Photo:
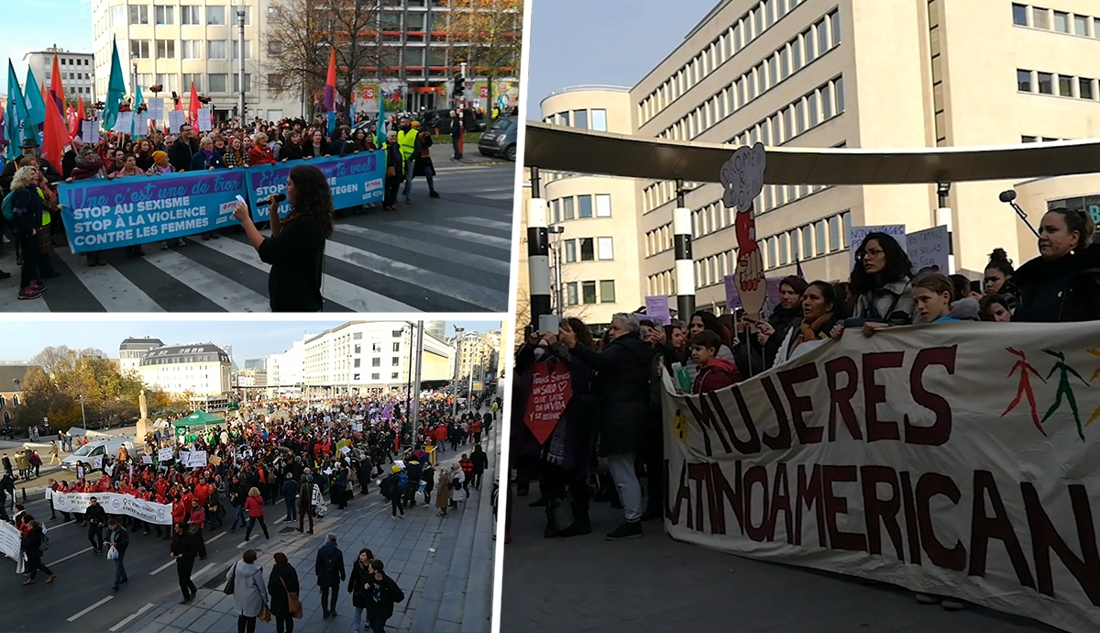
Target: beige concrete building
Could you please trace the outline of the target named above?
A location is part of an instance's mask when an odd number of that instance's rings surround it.
[[[997,0],[870,1],[866,0],[723,0],[688,34],[681,44],[627,93],[630,119],[608,116],[609,130],[645,137],[739,145],[761,142],[766,146],[884,148],[1010,146],[1025,142],[1088,139],[1100,135],[1100,6],[1089,0],[1061,0],[1041,7]],[[808,278],[843,279],[850,273],[849,227],[901,224],[911,234],[950,219],[956,268],[963,272],[982,270],[993,247],[1004,247],[1018,264],[1038,254],[1032,233],[998,197],[999,192],[1016,186],[1020,203],[1035,224],[1049,206],[1084,206],[1100,221],[1100,176],[1087,176],[951,184],[942,214],[936,184],[814,187],[766,185],[755,206],[757,234],[769,278],[792,274],[799,260]],[[676,295],[671,225],[676,183],[633,180],[633,213],[615,213],[615,268],[641,272],[639,295]],[[697,305],[722,307],[725,297],[723,280],[736,266],[732,211],[721,204],[721,185],[687,183],[686,206],[692,208]],[[543,101],[542,119],[562,125],[596,127],[565,113],[608,107],[614,93],[604,90],[571,90]],[[546,185],[546,200],[612,191],[598,178],[569,176]],[[630,191],[618,191],[612,208],[630,208]],[[623,242],[631,235],[638,241],[634,260]],[[563,220],[567,237],[584,222]],[[585,278],[599,275],[582,267]]]
[[[146,384],[174,395],[189,393],[196,396],[221,396],[227,393],[231,387],[231,357],[222,349],[210,343],[164,346],[148,351],[141,359],[137,372]]]
[[[640,255],[638,238],[637,185],[635,180],[578,174],[541,173],[542,197],[548,201],[549,224],[556,233],[551,233],[552,299],[556,312],[594,324],[607,323],[614,313],[635,311],[644,302],[643,286],[636,273]],[[545,122],[607,132],[630,134],[635,133],[629,89],[606,86],[582,86],[556,92],[541,102],[542,117]]]
[[[55,45],[42,51],[30,52],[24,55],[24,59],[40,86],[50,86],[52,78],[52,67],[54,56],[57,56],[63,89],[67,99],[75,103],[79,98],[83,98],[86,108],[97,100],[94,90],[94,60],[92,54],[74,52],[59,48]]]

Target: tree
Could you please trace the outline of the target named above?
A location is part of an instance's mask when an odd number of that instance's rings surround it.
[[[138,416],[137,402],[141,391],[151,392],[152,401],[171,401],[171,397],[161,391],[147,388],[136,372],[121,373],[103,352],[94,349],[76,350],[62,346],[48,347],[34,357],[22,384],[24,406],[20,407],[16,422],[24,428],[37,423],[44,417],[48,417],[52,428],[66,429],[81,424],[85,417],[92,427],[104,422],[115,424]]]
[[[317,95],[325,86],[331,47],[335,46],[337,71],[336,86],[345,103],[349,103],[356,86],[364,77],[394,63],[398,51],[396,47],[383,46],[379,25],[382,0],[273,0],[264,42],[269,53],[264,71],[276,78],[273,83],[269,82],[268,90],[277,96],[290,92],[309,95],[312,103]]]
[[[522,45],[523,0],[450,0],[451,16],[449,36],[453,53],[452,58],[455,64],[467,62],[470,74],[486,76],[488,92],[487,101],[488,110],[492,108],[494,78],[505,76],[519,76]]]

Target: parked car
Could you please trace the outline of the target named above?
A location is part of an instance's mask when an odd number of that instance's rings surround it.
[[[479,152],[484,156],[500,156],[515,163],[519,129],[518,117],[498,117],[480,138],[478,142]]]

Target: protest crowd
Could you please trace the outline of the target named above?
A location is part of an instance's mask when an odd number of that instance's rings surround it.
[[[590,502],[608,502],[623,512],[623,523],[607,534],[608,541],[641,537],[643,521],[664,518],[669,494],[664,472],[662,404],[663,376],[668,376],[679,393],[698,394],[722,389],[793,360],[839,336],[873,336],[885,328],[964,321],[990,322],[989,329],[1002,322],[1063,323],[1100,320],[1100,243],[1092,243],[1095,227],[1086,211],[1059,208],[1046,213],[1039,228],[1039,256],[1015,268],[1003,249],[993,250],[981,281],[931,270],[914,270],[906,252],[894,237],[880,232],[869,233],[858,246],[850,279],[836,283],[793,276],[782,279],[779,295],[766,320],[755,321],[739,311],[718,316],[704,309],[662,325],[643,314],[617,314],[599,339],[579,318],[562,319],[560,331],[540,332],[529,326],[517,352],[511,441],[516,495],[527,497],[530,483],[537,480],[540,497],[529,505],[546,509],[545,537],[566,537],[591,533]],[[528,415],[528,405],[539,391],[532,385],[558,371],[569,384],[571,395],[553,426],[538,437]],[[965,606],[961,601],[920,594],[917,599],[953,609]]]
[[[46,289],[45,281],[58,275],[50,255],[63,241],[65,230],[60,213],[72,212],[59,205],[58,182],[144,178],[176,173],[223,170],[382,151],[385,157],[383,210],[396,212],[400,194],[406,205],[413,205],[413,181],[418,176],[426,179],[430,197],[440,197],[434,186],[435,167],[432,161],[433,132],[451,136],[455,159],[461,159],[460,142],[462,129],[474,129],[485,115],[468,109],[461,115],[466,127],[460,125],[460,113],[451,110],[449,122],[440,121],[438,116],[388,115],[381,126],[367,115],[357,115],[355,124],[330,125],[321,116],[312,121],[292,117],[275,122],[257,119],[244,125],[238,120],[200,125],[196,119],[182,124],[174,131],[167,127],[133,135],[114,131],[94,132],[95,139],[82,139],[83,133],[74,133],[59,164],[43,159],[38,142],[32,139],[19,140],[18,155],[0,170],[0,197],[3,201],[0,232],[14,244],[20,269],[19,300],[37,300]],[[334,211],[336,220],[363,214],[378,205],[372,202]],[[240,225],[201,232],[201,240],[217,240],[227,231],[242,232]],[[86,252],[87,267],[106,266],[104,251]],[[145,256],[141,243],[124,247],[127,259]],[[184,238],[159,241],[161,249],[186,246]],[[0,271],[0,280],[12,277],[10,272]]]
[[[444,516],[468,498],[470,486],[479,487],[488,459],[480,444],[481,434],[493,425],[493,412],[478,413],[481,407],[499,408],[500,399],[486,394],[476,399],[472,408],[453,412],[447,397],[434,391],[422,396],[416,430],[408,423],[408,401],[400,394],[305,402],[284,398],[246,403],[237,418],[213,425],[157,427],[130,451],[123,445],[116,454],[90,463],[78,462],[75,480],[50,480],[46,495],[53,519],[77,522],[91,544],[93,557],[105,555],[115,563],[114,592],[126,581],[125,552],[133,539],[149,538],[165,540],[176,562],[184,605],[194,600],[196,588],[191,579],[195,559],[207,558],[203,532],[230,524],[229,532],[244,529],[244,541],[250,541],[257,526],[265,539],[270,538],[264,507],[285,505],[285,521],[310,535],[332,506],[344,511],[356,495],[370,495],[372,479],[379,483],[379,491],[392,505],[394,519],[403,519],[406,508],[431,507],[433,489],[437,491],[437,513]],[[357,631],[363,610],[372,629],[379,632],[403,595],[368,549],[360,550],[349,574],[332,535],[318,554],[316,568],[326,618],[334,614],[339,583],[346,579],[356,610]],[[265,585],[255,564],[257,551],[249,549],[230,572],[242,630],[253,631],[261,609],[277,617],[279,631],[291,633],[298,589],[298,575],[282,553],[276,553],[270,581]],[[20,532],[23,584],[34,584],[39,570],[52,582],[56,575],[41,562],[48,541],[44,521],[31,516],[21,504],[14,504],[15,515],[9,521]],[[144,520],[130,513],[114,513],[102,500],[108,495],[123,495],[164,508],[164,520]],[[435,473],[436,456],[473,443],[461,462]],[[12,477],[10,461],[4,456],[5,480]],[[378,593],[370,588],[379,584],[386,588]]]

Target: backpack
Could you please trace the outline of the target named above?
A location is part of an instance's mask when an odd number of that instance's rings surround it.
[[[406,488],[408,481],[408,476],[404,473],[399,473],[397,480],[397,490],[403,490]]]
[[[333,573],[338,573],[337,564],[337,555],[335,551],[326,559],[326,571]]]
[[[8,193],[4,198],[2,204],[2,209],[3,217],[9,222],[13,221],[14,216],[11,199],[12,199],[12,194]]]

